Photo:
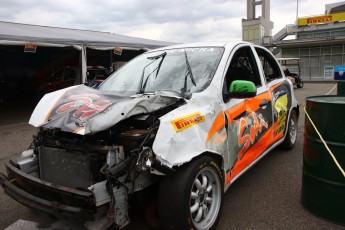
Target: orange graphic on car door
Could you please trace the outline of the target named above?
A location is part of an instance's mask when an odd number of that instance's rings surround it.
[[[231,171],[231,179],[235,178],[240,173],[259,157],[272,143],[273,137],[272,124],[273,126],[271,95],[268,91],[255,97],[247,100],[244,103],[244,110],[240,116],[235,117],[231,117],[230,111],[227,111],[232,119],[229,119],[229,140],[233,139],[237,140],[237,145],[232,141],[230,141],[229,148],[230,154],[237,154],[237,159]],[[238,130],[237,136],[232,134],[233,130]]]
[[[219,131],[225,128],[227,132],[227,143],[228,161],[230,162],[231,176],[229,182],[254,161],[272,144],[273,138],[272,124],[273,126],[272,111],[271,94],[267,92],[245,101],[244,102],[229,109],[223,114],[219,114],[210,130],[207,140],[208,145],[215,147],[217,138],[213,137],[219,135]],[[215,143],[210,144],[212,141]]]

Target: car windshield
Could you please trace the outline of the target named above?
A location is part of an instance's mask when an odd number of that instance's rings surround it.
[[[123,93],[127,95],[141,93],[153,93],[159,91],[169,90],[178,92],[182,97],[189,98],[193,93],[203,91],[210,83],[214,75],[224,51],[224,49],[219,47],[200,47],[194,48],[173,49],[146,53],[135,58],[113,74],[100,86],[99,90],[108,92]]]

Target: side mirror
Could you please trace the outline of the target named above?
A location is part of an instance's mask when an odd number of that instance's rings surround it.
[[[240,80],[236,80],[232,82],[229,89],[229,96],[232,98],[251,98],[256,96],[257,89],[253,82],[249,81]]]

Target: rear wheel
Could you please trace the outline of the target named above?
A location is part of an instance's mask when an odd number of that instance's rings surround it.
[[[301,79],[297,84],[297,88],[302,88],[304,85],[304,83]]]
[[[291,110],[289,122],[288,121],[287,133],[283,142],[281,145],[281,147],[288,150],[293,148],[297,138],[297,115],[295,111],[296,110]]]
[[[215,229],[220,217],[222,207],[223,193],[223,174],[219,165],[214,159],[208,156],[203,156],[196,159],[188,165],[182,167],[172,176],[166,177],[162,182],[160,186],[159,197],[159,215],[161,226],[165,229]]]

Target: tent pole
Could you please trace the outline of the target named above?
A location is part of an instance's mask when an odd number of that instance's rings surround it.
[[[82,77],[81,82],[84,83],[85,83],[86,79],[87,65],[87,61],[86,48],[85,46],[81,46],[81,79]]]

